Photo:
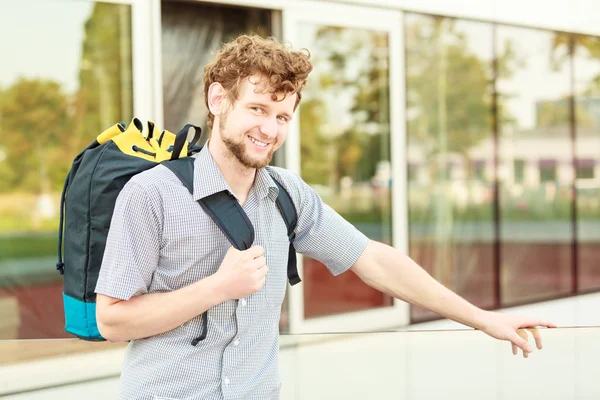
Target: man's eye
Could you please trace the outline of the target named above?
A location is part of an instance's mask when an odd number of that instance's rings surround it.
[[[283,116],[279,116],[277,117],[280,121],[284,122],[287,122],[287,118]]]

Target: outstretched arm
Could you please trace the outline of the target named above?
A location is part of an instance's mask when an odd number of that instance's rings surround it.
[[[534,328],[538,326],[549,327],[556,327],[550,322],[490,312],[476,307],[445,287],[434,279],[423,269],[405,254],[387,245],[374,241],[369,241],[365,251],[351,269],[367,284],[391,296],[428,309],[448,318],[482,331],[497,339],[510,341],[513,345],[513,354],[517,352],[517,347],[522,349],[525,356],[532,351],[526,339],[527,335],[521,328]],[[531,329],[538,348],[542,348],[541,337],[536,329]]]

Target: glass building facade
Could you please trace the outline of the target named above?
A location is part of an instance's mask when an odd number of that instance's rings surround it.
[[[304,16],[292,10],[192,2],[159,1],[160,18],[146,21],[151,31],[158,32],[158,42],[140,42],[135,22],[142,7],[135,1],[112,2],[23,0],[10,5],[0,16],[3,60],[0,71],[0,340],[63,338],[62,279],[55,270],[60,191],[74,156],[107,127],[135,116],[156,120],[173,132],[188,122],[206,126],[202,70],[220,44],[244,32],[283,37],[311,51],[314,68],[296,117],[297,135],[290,138],[275,163],[290,167],[319,192],[323,200],[372,239],[395,245],[403,242],[406,251],[435,278],[481,308],[494,309],[599,291],[600,287],[600,71],[600,40],[595,36],[396,10],[401,25],[376,19],[381,10],[351,10],[374,23],[336,22],[335,15]],[[353,315],[364,330],[396,327],[432,319],[437,316],[413,306],[403,320],[379,318],[404,306],[364,284],[352,272],[333,278],[316,260],[301,259],[303,284],[284,301],[281,330],[292,331],[313,321],[336,321]],[[159,118],[136,111],[143,102],[158,103],[162,114]],[[148,44],[161,42],[152,62],[143,58]],[[148,90],[146,72],[160,83]],[[30,20],[32,30],[18,29],[24,19]]]

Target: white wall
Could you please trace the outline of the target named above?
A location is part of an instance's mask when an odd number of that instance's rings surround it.
[[[596,16],[600,15],[600,2],[595,0],[458,0],[333,0],[330,2],[360,4],[371,4],[375,6],[395,8],[410,11],[467,18],[557,30],[600,35],[600,25]]]
[[[535,351],[528,360],[512,357],[509,344],[495,341],[480,332],[474,332],[453,321],[441,320],[409,326],[401,331],[431,331],[348,335],[283,336],[280,363],[283,385],[282,400],[353,399],[375,398],[380,399],[493,399],[497,400],[539,397],[547,399],[600,399],[600,386],[594,383],[600,351],[600,328],[544,330],[545,348],[542,352]],[[124,350],[111,350],[95,353],[79,354],[0,367],[0,398],[14,400],[40,400],[77,399],[96,400],[117,398],[119,369]],[[528,305],[500,311],[551,320],[560,327],[600,326],[600,294],[590,294],[570,298]],[[447,332],[436,332],[432,330],[452,330]],[[99,374],[94,380],[93,371]]]

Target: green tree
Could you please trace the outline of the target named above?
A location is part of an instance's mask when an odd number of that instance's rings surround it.
[[[120,121],[128,121],[132,116],[131,44],[130,6],[96,3],[93,10],[84,27],[85,32],[79,78],[79,88],[74,95],[65,94],[57,82],[39,79],[21,79],[5,90],[0,101],[0,130],[2,137],[0,145],[4,160],[0,162],[0,191],[21,190],[38,193],[49,191],[60,191],[70,165],[75,155],[106,128]]]
[[[407,59],[407,94],[409,114],[408,128],[410,139],[418,142],[426,151],[427,158],[434,162],[436,154],[459,153],[465,158],[465,166],[470,169],[469,151],[483,140],[491,136],[491,93],[490,80],[492,64],[488,61],[482,60],[468,49],[466,36],[456,30],[453,20],[442,18],[427,18],[429,23],[422,19],[417,23],[407,26],[410,43]]]
[[[553,49],[550,59],[552,65],[555,70],[559,70],[564,63],[568,62],[570,57],[580,57],[595,61],[600,60],[600,38],[592,36],[557,32],[554,36],[553,45]],[[586,85],[577,93],[575,93],[576,99],[575,109],[578,126],[593,126],[599,124],[578,100],[588,98],[598,98],[600,91],[600,72],[589,80]],[[562,111],[561,116],[561,123],[569,124],[569,115]],[[544,121],[550,119],[550,113],[556,110],[545,109]],[[577,74],[577,67],[574,72]]]
[[[563,98],[553,101],[544,102],[538,105],[536,112],[536,125],[543,128],[546,127],[569,126],[571,113],[570,115],[569,98]],[[577,126],[594,126],[594,120],[586,110],[581,103],[575,103],[575,112],[577,116]]]
[[[4,154],[4,159],[0,164],[0,191],[19,190],[35,193],[47,193],[53,190],[59,190],[60,182],[64,177],[68,163],[64,156],[62,144],[67,142],[70,134],[69,103],[59,84],[52,81],[33,79],[20,79],[3,93],[0,111],[2,136],[1,144]],[[58,181],[58,175],[63,176]]]
[[[411,222],[417,224],[421,222],[432,227],[431,240],[435,247],[433,261],[429,266],[434,277],[457,290],[455,279],[459,274],[454,265],[456,250],[453,234],[454,222],[466,217],[456,212],[451,201],[448,170],[451,157],[459,155],[466,171],[466,185],[467,195],[472,198],[474,186],[474,165],[471,154],[476,145],[493,138],[492,111],[494,76],[509,76],[518,60],[511,42],[504,43],[501,51],[494,55],[496,59],[496,72],[491,58],[485,59],[470,47],[471,35],[482,34],[488,36],[491,44],[493,26],[460,21],[471,29],[463,29],[456,20],[450,18],[409,15],[405,26],[406,36],[407,127],[409,148],[419,148],[421,161],[425,165],[433,183],[422,191],[414,185],[412,189],[413,195],[423,195],[423,202],[410,202]],[[499,108],[503,111],[502,102],[509,96],[499,95]],[[461,271],[469,270],[469,266],[461,265]],[[492,209],[489,205],[487,213],[491,215]],[[503,112],[501,118],[510,118]]]
[[[335,107],[337,115],[331,110],[319,111],[326,113],[317,123],[328,122],[327,127],[336,126],[337,132],[325,131],[321,132],[321,141],[315,141],[311,146],[320,147],[321,154],[327,156],[331,180],[336,187],[341,177],[348,176],[355,180],[368,180],[373,176],[378,162],[382,160],[389,160],[389,145],[381,139],[389,137],[389,106],[388,101],[389,91],[388,48],[387,35],[358,29],[325,26],[318,29],[315,36],[314,53],[314,62],[318,67],[313,78],[317,83],[307,87],[308,97],[322,99],[323,93],[329,93],[332,97],[341,99],[352,98],[347,107]],[[323,144],[327,144],[329,151],[323,153]],[[303,144],[305,140],[303,123]],[[303,177],[311,179],[305,175],[303,169]],[[306,152],[303,148],[303,159]],[[306,112],[303,106],[302,113]]]
[[[96,3],[90,16],[84,26],[85,34],[82,49],[79,78],[80,86],[75,98],[74,106],[76,111],[74,118],[74,142],[78,150],[94,139],[99,133],[118,122],[122,121],[128,123],[132,117],[132,68],[131,45],[131,14],[129,6],[104,3]]]
[[[301,174],[306,181],[312,184],[328,185],[330,176],[332,172],[331,164],[327,162],[328,158],[327,150],[329,146],[329,139],[322,133],[324,104],[319,98],[304,98],[301,104],[302,110],[299,115],[300,119],[301,133]]]

